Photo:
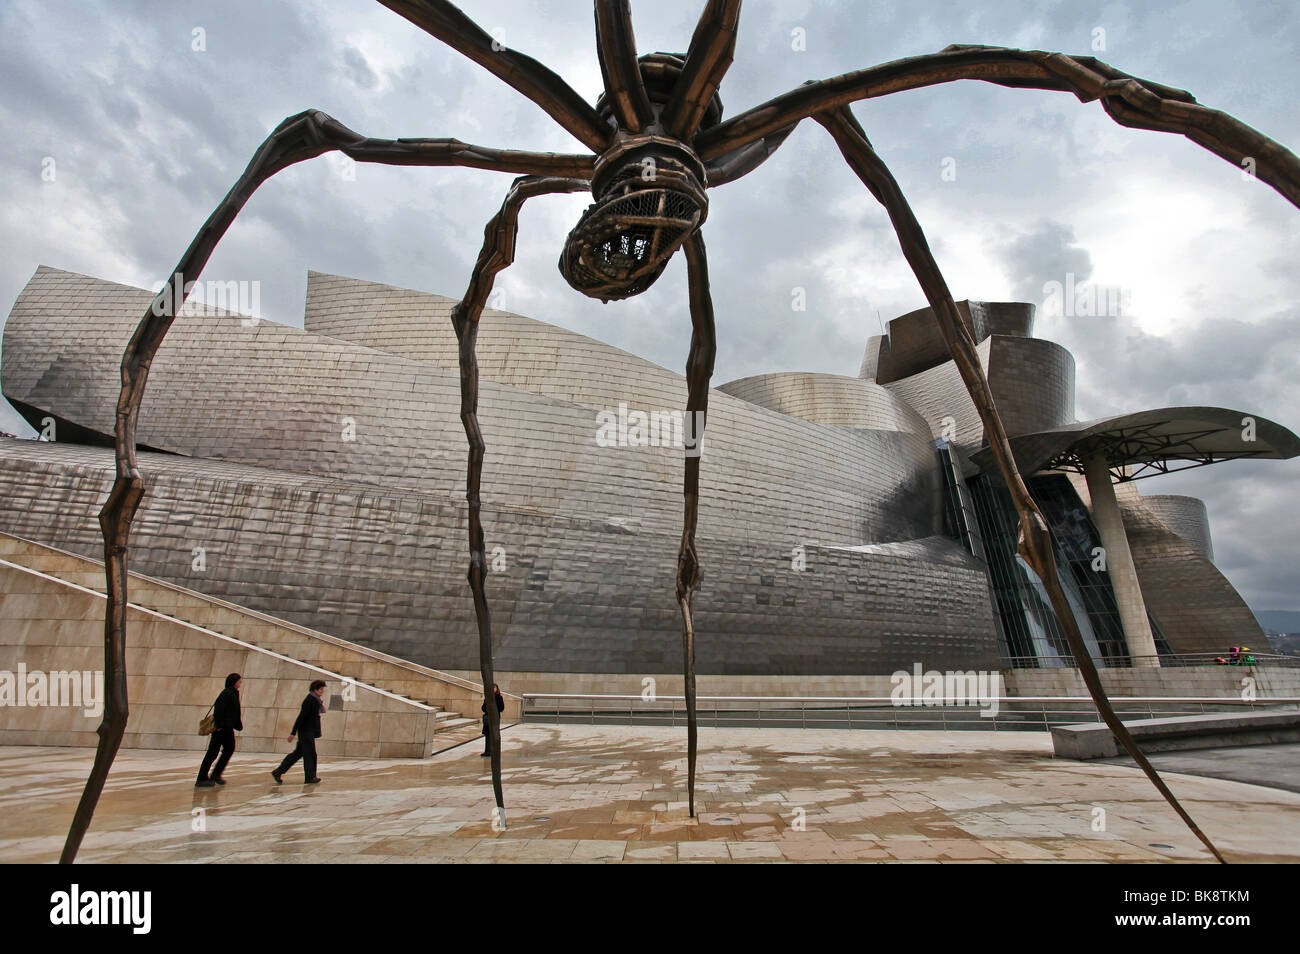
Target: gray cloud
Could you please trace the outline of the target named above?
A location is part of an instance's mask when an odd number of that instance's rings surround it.
[[[342,53],[343,60],[353,81],[363,89],[374,89],[378,84],[378,80],[361,51],[354,47],[346,47]]]
[[[1042,301],[1044,286],[1051,281],[1064,284],[1066,276],[1073,275],[1076,281],[1086,281],[1091,277],[1093,265],[1088,251],[1077,245],[1073,228],[1063,223],[1041,220],[1032,229],[1011,238],[1004,244],[1003,259],[1012,281],[1012,293],[1016,300],[1038,303]]]

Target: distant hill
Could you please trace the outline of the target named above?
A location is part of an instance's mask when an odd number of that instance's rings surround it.
[[[1300,632],[1300,611],[1288,610],[1257,610],[1253,613],[1263,629],[1271,632],[1296,634]]]
[[[1287,635],[1269,635],[1268,638],[1275,652],[1292,656],[1300,656],[1300,634],[1289,634]]]

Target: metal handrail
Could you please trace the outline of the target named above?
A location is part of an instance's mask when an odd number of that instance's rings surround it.
[[[999,730],[1011,726],[1020,729],[1048,730],[1054,726],[1102,720],[1089,696],[991,696],[972,699],[964,704],[912,697],[904,704],[890,696],[698,696],[697,713],[703,723],[718,726],[730,724],[757,727],[798,722],[798,727],[813,725],[823,728],[886,728],[925,727]],[[523,693],[523,719],[596,722],[620,724],[678,724],[679,716],[684,720],[684,696],[656,694],[652,699],[641,695],[577,693]],[[1272,708],[1300,705],[1300,697],[1265,697],[1248,700],[1239,697],[1141,696],[1110,699],[1126,718],[1158,718],[1226,708]],[[999,704],[996,713],[988,717],[976,713],[993,701]],[[888,713],[893,715],[888,719],[873,718]]]
[[[1182,668],[1203,667],[1216,669],[1272,667],[1283,668],[1300,668],[1300,656],[1250,650],[1246,655],[1254,661],[1249,663],[1242,660],[1235,662],[1231,661],[1231,653],[1226,650],[1222,652],[1183,653],[1156,655],[1117,655],[1092,659],[1097,668],[1137,668],[1134,663],[1147,660],[1155,661],[1159,668]],[[1004,669],[1032,669],[1075,668],[1077,664],[1073,655],[1033,655],[1029,656],[999,656],[1000,663]],[[1220,658],[1228,661],[1222,664],[1215,661]]]
[[[1271,697],[1256,700],[1252,703],[1234,696],[1223,697],[1211,696],[1109,696],[1111,702],[1173,702],[1230,704],[1240,702],[1244,704],[1273,703],[1300,703],[1300,697]],[[710,696],[698,695],[696,701],[763,701],[786,702],[796,701],[819,702],[878,702],[893,703],[894,696],[739,696]],[[523,692],[521,696],[525,699],[595,699],[657,701],[684,701],[685,697],[680,695],[658,694],[648,699],[640,694],[557,693]],[[979,697],[979,701],[1018,702],[1077,702],[1093,705],[1091,696],[1000,696]],[[912,697],[913,702],[920,704],[923,697]]]

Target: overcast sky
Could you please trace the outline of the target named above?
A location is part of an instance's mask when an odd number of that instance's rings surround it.
[[[1079,418],[1173,404],[1221,405],[1263,415],[1300,431],[1300,268],[1297,210],[1272,190],[1180,136],[1125,129],[1074,96],[964,82],[859,103],[855,111],[912,202],[956,297],[1039,303],[1037,335],[1066,345],[1078,360]],[[82,0],[76,3],[0,0],[0,191],[0,306],[4,314],[40,263],[143,287],[157,287],[272,126],[306,107],[322,108],[361,133],[382,137],[454,137],[488,146],[582,153],[582,147],[522,95],[371,0]],[[751,0],[745,5],[734,64],[720,90],[729,116],[804,82],[958,43],[1016,46],[1097,56],[1132,74],[1181,87],[1295,150],[1300,147],[1300,14],[1293,2],[913,2],[908,4]],[[706,233],[719,334],[716,381],[788,369],[856,375],[864,343],[886,320],[925,304],[882,214],[819,126],[806,121],[760,171],[712,192]],[[261,316],[299,327],[308,268],[458,297],[511,175],[470,170],[357,167],[351,180],[334,156],[284,171],[260,189],[212,259],[204,278],[261,282]],[[670,368],[681,370],[690,337],[681,255],[655,287],[633,302],[603,306],[568,289],[555,266],[565,236],[590,198],[579,195],[534,200],[523,212],[517,264],[499,279],[500,307],[599,338]],[[1190,493],[1207,501],[1218,564],[1255,609],[1300,607],[1300,512],[1292,494],[1300,462],[1233,462],[1142,482],[1144,493]],[[468,0],[461,7],[505,44],[540,59],[592,102],[600,91],[590,3]],[[703,0],[632,3],[639,51],[684,51]],[[1068,277],[1114,293],[1123,314],[1101,317],[1046,315],[1045,285]],[[19,428],[7,406],[0,409],[0,430]],[[794,289],[804,289],[807,311],[791,311]]]

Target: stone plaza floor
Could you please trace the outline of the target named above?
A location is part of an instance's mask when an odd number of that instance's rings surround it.
[[[701,729],[696,820],[689,819],[685,802],[685,729],[528,725],[511,726],[503,734],[507,829],[495,830],[488,763],[475,742],[422,761],[330,758],[322,740],[321,784],[305,787],[300,765],[278,787],[269,776],[279,757],[235,752],[224,787],[197,790],[193,784],[201,753],[130,750],[120,752],[78,861],[99,863],[276,863],[937,861],[942,862],[1208,862],[1210,857],[1138,769],[1127,766],[1054,760],[1046,733],[724,729]],[[90,749],[5,747],[0,748],[0,863],[56,861],[92,758]],[[1167,774],[1175,793],[1231,862],[1300,860],[1300,794],[1228,780]]]

